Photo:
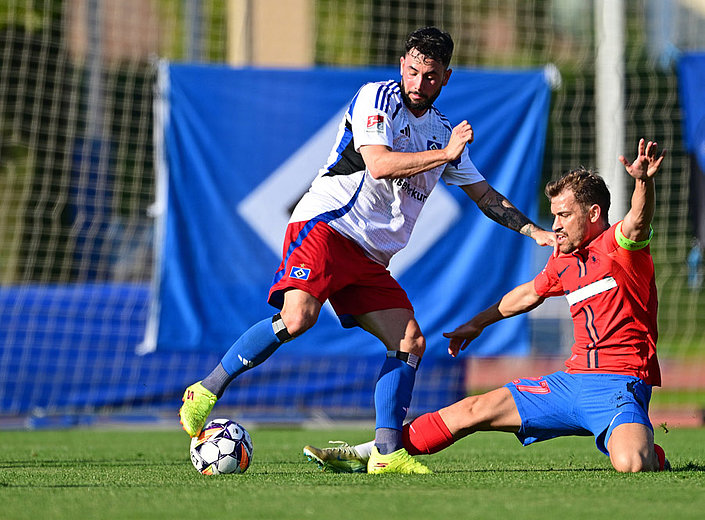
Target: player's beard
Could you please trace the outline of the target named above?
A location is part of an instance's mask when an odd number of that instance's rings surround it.
[[[559,243],[559,251],[564,254],[569,254],[576,250],[589,241],[586,239],[587,235],[586,231],[582,230],[570,235],[565,232],[557,233],[565,238],[565,242]]]
[[[421,100],[416,102],[412,101],[405,87],[404,83],[402,78],[401,83],[401,94],[404,102],[407,108],[414,110],[420,111],[424,111],[430,108],[438,97],[440,95],[441,89],[440,87],[434,94],[429,97],[425,97]],[[418,91],[417,94],[422,95]]]

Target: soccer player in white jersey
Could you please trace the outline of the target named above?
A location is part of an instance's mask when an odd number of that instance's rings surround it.
[[[344,117],[328,161],[296,207],[287,228],[281,265],[275,275],[268,302],[282,311],[253,325],[234,343],[218,365],[205,379],[186,388],[180,413],[182,426],[190,436],[198,436],[215,402],[235,377],[266,360],[281,344],[299,336],[316,323],[322,304],[329,299],[344,327],[359,326],[378,338],[388,350],[375,389],[376,428],[375,443],[367,468],[368,473],[428,473],[428,468],[413,459],[402,446],[402,427],[411,399],[416,370],[425,349],[425,340],[406,294],[386,268],[391,257],[406,245],[422,207],[440,178],[447,184],[459,186],[490,219],[534,239],[540,245],[555,245],[555,235],[536,226],[484,180],[470,159],[466,145],[473,141],[473,129],[466,120],[454,127],[432,104],[451,77],[450,61],[454,45],[450,35],[432,26],[409,34],[400,62],[401,80],[366,84],[356,93]]]

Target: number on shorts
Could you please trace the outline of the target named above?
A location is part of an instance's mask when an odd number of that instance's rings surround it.
[[[513,380],[513,384],[514,384],[518,391],[531,393],[536,394],[547,394],[551,392],[547,382],[537,377],[530,377],[524,379],[530,380],[539,381],[539,386],[529,385],[524,385],[520,384],[520,379]]]

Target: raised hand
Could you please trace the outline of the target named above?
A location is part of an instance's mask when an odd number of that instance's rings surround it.
[[[639,140],[638,149],[638,154],[635,160],[630,164],[623,155],[619,156],[618,160],[624,165],[627,172],[632,178],[643,180],[648,179],[653,177],[659,169],[667,151],[665,150],[658,156],[658,144],[649,140],[647,144],[643,138]]]

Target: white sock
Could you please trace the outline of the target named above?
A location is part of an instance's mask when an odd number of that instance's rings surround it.
[[[369,459],[371,455],[372,448],[375,444],[374,440],[365,443],[353,446],[358,453],[361,458],[365,459]]]

